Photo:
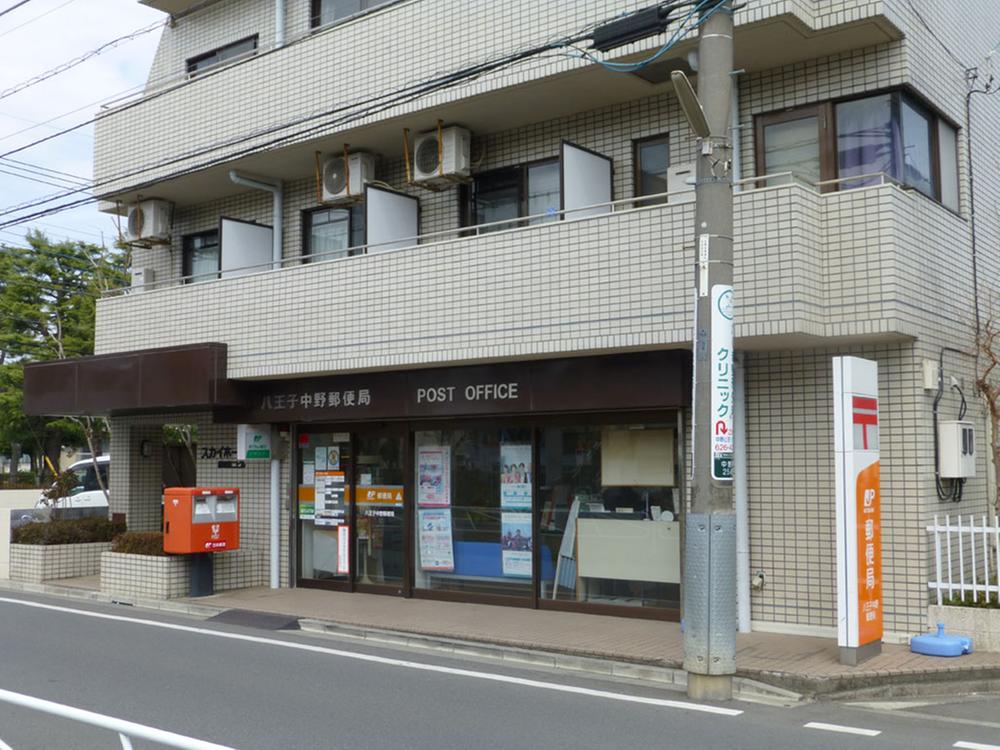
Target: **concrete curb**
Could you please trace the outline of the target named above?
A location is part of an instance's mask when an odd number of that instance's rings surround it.
[[[403,648],[414,648],[459,656],[493,660],[512,666],[531,666],[648,683],[674,690],[685,690],[688,676],[684,670],[674,667],[647,663],[622,661],[563,652],[529,649],[493,643],[473,641],[350,625],[309,618],[300,618],[299,623],[303,631],[330,635],[341,638]],[[738,675],[734,680],[734,699],[788,705],[804,700],[800,693]]]

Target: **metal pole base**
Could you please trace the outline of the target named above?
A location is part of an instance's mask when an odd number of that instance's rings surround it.
[[[687,677],[687,696],[694,700],[729,701],[733,696],[733,683],[732,676],[726,675],[711,675],[697,674],[688,672]]]
[[[882,648],[882,641],[875,641],[860,647],[848,647],[842,646],[839,648],[840,662],[843,665],[852,666],[857,666],[867,660],[881,654]]]
[[[198,553],[191,556],[189,583],[189,597],[197,597],[214,595],[214,557],[212,553]]]

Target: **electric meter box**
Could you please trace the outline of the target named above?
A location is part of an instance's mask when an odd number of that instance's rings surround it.
[[[164,490],[164,552],[176,554],[190,554],[234,550],[239,548],[240,529],[239,488],[174,487]]]
[[[939,450],[939,473],[942,479],[962,479],[974,477],[976,460],[975,445],[975,433],[972,421],[941,421],[938,426]]]

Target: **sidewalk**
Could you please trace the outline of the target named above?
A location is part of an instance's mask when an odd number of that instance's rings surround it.
[[[290,615],[356,628],[417,634],[508,647],[680,669],[683,659],[683,637],[678,623],[594,615],[302,589],[272,589],[254,588],[188,601],[225,609],[242,609]],[[911,653],[906,645],[885,644],[881,655],[855,668],[840,665],[835,639],[756,632],[737,636],[738,675],[808,696],[945,682],[1000,681],[1000,653],[979,652],[953,659],[929,657]]]
[[[663,669],[681,669],[683,657],[683,637],[678,623],[605,616],[306,589],[251,588],[194,599],[134,602],[139,606],[186,611],[201,615],[236,610],[285,615],[301,620],[304,627],[355,637],[389,641],[399,644],[435,646],[428,639],[442,639],[452,645],[516,650],[514,661],[538,661],[529,654],[552,655],[564,667],[596,671],[590,666],[573,667],[572,658]],[[737,636],[737,664],[740,677],[808,697],[849,694],[880,696],[953,691],[959,681],[964,691],[1000,690],[1000,653],[979,652],[952,659],[929,657],[911,653],[906,645],[884,644],[882,654],[855,668],[840,665],[835,639],[756,632]],[[42,587],[24,587],[50,593],[108,599],[97,592],[97,578],[61,580]],[[625,674],[607,667],[606,674]]]

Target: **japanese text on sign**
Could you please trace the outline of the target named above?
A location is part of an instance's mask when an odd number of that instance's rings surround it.
[[[711,343],[711,440],[712,478],[718,480],[732,480],[733,450],[733,374],[734,364],[733,341],[733,296],[732,287],[728,285],[713,285],[712,292]]]
[[[363,407],[372,405],[372,396],[369,389],[338,391],[321,391],[309,393],[268,394],[263,396],[261,400],[260,408],[264,410],[283,410]]]

